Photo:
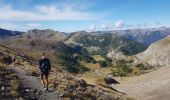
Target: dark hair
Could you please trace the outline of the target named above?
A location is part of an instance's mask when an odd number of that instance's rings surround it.
[[[45,56],[45,53],[44,52],[40,55]]]

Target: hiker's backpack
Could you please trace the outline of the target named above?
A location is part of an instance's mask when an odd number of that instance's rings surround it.
[[[47,61],[43,61],[42,65],[39,67],[42,69],[49,69],[49,63]]]

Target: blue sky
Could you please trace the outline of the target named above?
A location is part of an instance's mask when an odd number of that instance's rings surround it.
[[[47,28],[66,32],[70,32],[82,30],[90,31],[103,30],[115,30],[122,29],[145,28],[164,27],[162,26],[170,27],[170,0],[0,0],[0,27],[5,29],[18,30],[25,31],[31,29],[47,29]]]

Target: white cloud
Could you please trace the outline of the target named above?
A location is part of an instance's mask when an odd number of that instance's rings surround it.
[[[0,23],[0,28],[11,30],[16,30],[16,25],[15,25],[11,23]]]
[[[115,23],[115,27],[118,28],[123,28],[124,27],[124,23],[123,20],[119,20]]]
[[[103,24],[99,25],[90,25],[88,29],[88,31],[93,31],[102,30],[100,31],[104,30],[113,29],[114,28],[113,25],[107,24]]]
[[[17,10],[13,9],[11,6],[7,5],[0,7],[0,20],[11,21],[33,21],[50,20],[87,20],[98,19],[99,13],[95,13],[86,11],[77,11],[79,10],[72,7],[66,6],[65,6],[61,8],[57,8],[56,6],[40,6],[32,7],[34,8],[30,11],[26,10],[27,11]]]
[[[143,25],[144,28],[148,27],[148,25],[149,24],[145,23]]]
[[[155,22],[156,27],[157,26],[161,26],[163,24],[159,22]]]
[[[104,29],[102,30],[108,29],[112,29],[113,28],[112,25],[106,24],[101,24],[99,27],[99,29]]]
[[[93,25],[89,25],[91,26],[87,29],[90,31],[96,31],[97,30],[97,26]]]
[[[21,24],[9,23],[0,23],[0,28],[6,29],[9,30],[13,30],[24,31],[32,29],[38,28],[42,25],[41,24],[35,23]]]
[[[141,28],[142,26],[142,24],[137,24],[136,26],[137,28]]]
[[[134,28],[135,26],[131,24],[125,24],[124,26],[127,28]]]
[[[41,26],[41,24],[35,23],[28,23],[30,24],[26,24],[31,28],[37,28]]]

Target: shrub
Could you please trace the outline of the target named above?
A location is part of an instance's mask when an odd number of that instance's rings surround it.
[[[112,70],[112,74],[115,76],[122,76],[120,77],[126,76],[132,72],[134,70],[132,68],[126,65],[125,65],[121,67],[120,67],[115,70]]]
[[[121,68],[121,69],[126,75],[132,72],[133,70],[133,69],[126,65]]]
[[[141,70],[147,70],[147,69],[144,64],[140,63],[141,64],[137,64],[135,67],[140,69]]]
[[[1,63],[6,64],[11,64],[12,62],[12,57],[10,56],[3,56],[0,60]]]
[[[91,70],[83,65],[79,65],[78,68],[79,68],[79,72],[84,73],[82,72],[89,71]]]
[[[120,59],[122,60],[117,60],[116,63],[118,65],[123,65],[128,63],[129,62],[124,59]]]
[[[110,59],[106,57],[105,60],[108,66],[112,66],[112,59]]]
[[[73,66],[66,66],[65,69],[70,72],[73,73],[78,73],[79,71],[79,69],[77,67]]]
[[[79,64],[76,65],[69,66],[65,66],[65,69],[68,71],[72,73],[82,73],[88,71],[89,71],[91,70],[83,65]]]
[[[87,63],[91,63],[93,59],[92,57],[87,57],[89,56],[85,57],[84,59],[86,62]]]
[[[135,61],[133,60],[129,60],[128,63],[133,63]]]
[[[107,67],[107,65],[106,61],[99,61],[100,66],[103,67]]]
[[[98,63],[97,62],[94,58],[91,62],[94,64]]]
[[[140,69],[141,70],[149,70],[153,68],[154,67],[147,64],[140,63],[141,64],[137,64],[135,67]]]
[[[10,84],[11,88],[10,93],[13,97],[18,97],[19,96],[18,89],[19,85],[19,81],[15,79],[14,80],[10,80]]]

